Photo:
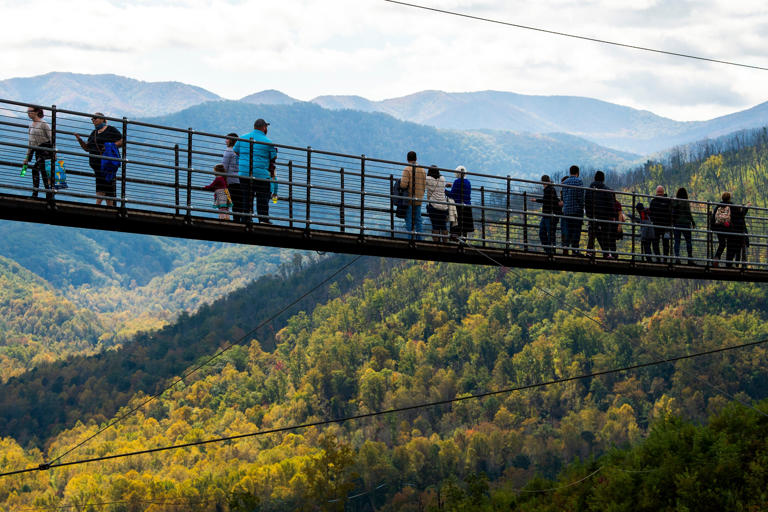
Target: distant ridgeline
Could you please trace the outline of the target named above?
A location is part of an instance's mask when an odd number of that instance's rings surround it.
[[[631,169],[620,175],[613,182],[626,189],[650,194],[657,185],[665,185],[669,195],[673,195],[677,187],[685,186],[699,200],[719,201],[723,191],[732,191],[736,203],[752,202],[755,206],[768,207],[768,128],[753,130],[747,130],[714,139],[676,147],[648,161],[642,166]]]

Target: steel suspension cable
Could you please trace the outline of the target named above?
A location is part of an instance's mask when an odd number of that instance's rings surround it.
[[[49,466],[92,440],[113,426],[128,418],[149,403],[158,398],[188,377],[210,364],[229,350],[243,341],[248,337],[275,319],[302,300],[310,295],[333,279],[342,272],[358,261],[363,256],[357,256],[339,268],[312,288],[271,315],[235,341],[230,342],[205,361],[184,373],[161,391],[150,396],[139,404],[106,425],[93,434],[69,449],[47,462],[40,466]]]
[[[768,71],[768,68],[764,67],[723,60],[664,50],[596,38],[535,27],[488,18],[452,11],[420,5],[396,0],[384,0],[385,2],[460,17],[517,28],[566,37],[643,51],[697,60],[740,67],[764,71]]]
[[[148,449],[59,463],[44,464],[24,469],[0,473],[0,477],[8,476],[83,464],[123,458],[216,443],[328,425],[344,423],[350,421],[444,405],[549,386],[660,365],[735,350],[757,346],[768,342],[768,338],[759,340],[680,356],[664,358],[659,360],[557,379],[531,384],[448,399],[372,412],[287,426],[247,433]]]

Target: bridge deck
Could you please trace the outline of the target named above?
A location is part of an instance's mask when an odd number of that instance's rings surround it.
[[[715,203],[688,200],[697,228],[687,229],[693,240],[693,253],[689,259],[683,245],[680,257],[650,264],[642,250],[639,225],[631,220],[607,223],[614,230],[620,225],[625,236],[616,243],[617,260],[603,258],[608,252],[596,245],[590,256],[564,256],[559,248],[544,246],[539,239],[539,222],[544,216],[536,199],[541,197],[542,183],[491,174],[468,173],[475,229],[462,245],[446,236],[432,242],[430,233],[421,233],[426,240],[414,240],[392,208],[392,185],[403,172],[404,163],[277,144],[278,203],[269,205],[272,225],[258,224],[256,214],[250,213],[246,224],[217,219],[219,212],[212,207],[212,193],[202,189],[214,179],[213,166],[221,161],[225,136],[114,118],[108,121],[119,128],[126,141],[121,159],[122,167],[116,179],[116,206],[95,206],[94,175],[88,156],[73,139],[76,132],[85,137],[93,128],[88,114],[46,107],[46,118],[53,129],[55,160],[65,162],[68,189],[51,191],[32,187],[31,169],[22,177],[19,170],[29,147],[26,114],[27,104],[0,99],[0,219],[246,244],[475,264],[491,264],[495,261],[514,267],[681,278],[768,282],[768,210],[751,207],[747,220],[749,246],[737,256],[732,269],[715,259],[718,237],[733,237],[710,230]],[[632,213],[639,202],[647,205],[652,197],[637,193],[615,192],[625,214]],[[588,222],[583,222],[582,251],[589,237]],[[438,169],[450,185],[455,171]],[[243,176],[243,187],[252,187],[255,180]],[[555,248],[556,256],[546,255],[547,248]],[[424,211],[424,228],[431,229]],[[35,191],[40,198],[29,197]]]
[[[543,253],[487,248],[479,250],[453,242],[413,241],[405,239],[376,236],[361,237],[357,234],[333,232],[275,225],[253,224],[247,226],[211,218],[187,218],[181,215],[133,209],[112,208],[67,201],[57,201],[53,209],[45,200],[4,195],[0,195],[0,218],[21,221],[104,230],[254,245],[413,259],[487,265],[498,262],[510,267],[677,278],[764,282],[768,280],[768,271],[740,267],[735,268],[647,263],[630,259],[608,260],[558,255],[551,259]]]

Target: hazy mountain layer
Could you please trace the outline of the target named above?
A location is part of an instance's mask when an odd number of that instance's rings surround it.
[[[218,95],[201,88],[177,82],[146,82],[112,74],[96,75],[56,72],[38,76],[25,78],[14,78],[0,81],[0,98],[40,104],[47,106],[54,104],[63,109],[87,112],[100,111],[108,115],[119,117],[128,117],[158,115],[180,110],[189,106],[212,100],[220,99]]]
[[[580,138],[563,134],[551,134],[543,135],[494,131],[478,131],[470,132],[439,129],[397,120],[389,115],[346,110],[340,111],[327,110],[310,103],[298,103],[290,105],[256,105],[239,102],[210,102],[161,118],[151,118],[150,122],[159,122],[178,127],[193,127],[198,130],[225,134],[231,131],[241,134],[251,130],[255,119],[261,117],[272,123],[269,129],[269,137],[275,142],[288,145],[305,146],[355,155],[364,154],[368,156],[404,162],[408,150],[416,150],[422,163],[453,169],[461,163],[475,172],[530,178],[544,173],[565,170],[574,163],[587,167],[624,167],[637,160],[638,156],[605,148]]]

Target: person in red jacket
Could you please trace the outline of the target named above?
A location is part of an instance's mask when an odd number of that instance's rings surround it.
[[[214,168],[216,175],[212,183],[203,188],[206,190],[210,190],[214,192],[214,202],[213,207],[219,210],[219,220],[230,220],[229,213],[232,206],[232,201],[228,189],[226,177],[226,169],[222,164],[218,164]]]

